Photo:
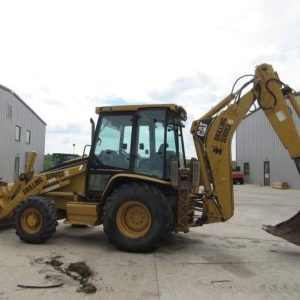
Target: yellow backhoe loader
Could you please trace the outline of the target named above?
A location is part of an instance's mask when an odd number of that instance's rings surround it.
[[[63,163],[34,176],[33,168],[36,153],[32,152],[27,161],[25,169],[17,181],[0,189],[0,220],[13,215],[17,235],[24,241],[30,243],[43,243],[53,235],[60,219],[69,224],[94,226],[103,224],[105,233],[113,244],[120,249],[127,251],[143,252],[152,250],[173,231],[178,232],[188,232],[189,228],[206,224],[226,221],[232,217],[234,212],[233,191],[231,164],[231,144],[233,133],[255,102],[262,110],[300,171],[300,139],[287,104],[287,98],[300,118],[300,107],[294,95],[294,91],[281,81],[271,65],[263,64],[256,67],[255,74],[238,91],[233,92],[199,119],[194,121],[191,128],[198,159],[193,159],[187,168],[186,163],[182,131],[187,112],[181,107],[174,104],[97,107],[96,112],[99,116],[97,125],[93,130],[91,147],[89,155]],[[286,239],[300,246],[299,231],[299,213],[293,218],[274,227],[269,225],[263,227],[266,231]]]

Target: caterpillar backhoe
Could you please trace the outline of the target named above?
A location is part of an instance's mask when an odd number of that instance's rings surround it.
[[[237,127],[255,103],[261,108],[300,171],[300,138],[292,118],[287,98],[300,118],[300,106],[296,99],[292,89],[281,81],[271,65],[263,64],[256,67],[255,74],[241,88],[234,92],[234,87],[229,95],[198,120],[193,121],[191,129],[198,159],[192,159],[187,168],[182,131],[187,116],[183,107],[172,104],[97,107],[96,112],[99,116],[96,128],[92,126],[92,141],[89,155],[65,162],[34,176],[34,161],[37,153],[32,152],[27,161],[25,169],[16,182],[0,188],[0,220],[13,216],[17,235],[25,242],[37,244],[47,241],[55,232],[59,219],[68,224],[91,226],[103,224],[104,230],[110,241],[121,250],[143,252],[152,250],[172,232],[188,232],[189,228],[217,222],[225,222],[233,216],[234,210],[232,173],[231,168],[231,141]],[[284,238],[295,244],[300,245],[299,213],[291,219],[276,226],[267,225],[263,227],[267,232]]]

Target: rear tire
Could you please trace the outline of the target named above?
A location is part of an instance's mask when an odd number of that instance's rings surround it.
[[[47,198],[43,197],[32,197],[22,202],[20,206],[16,209],[15,214],[15,223],[16,233],[22,241],[29,243],[35,244],[39,244],[43,243],[51,237],[56,231],[58,216],[56,208]]]
[[[162,240],[163,240],[171,233],[173,225],[173,216],[171,206],[161,191],[152,185],[144,183],[134,183],[125,184],[117,188],[108,198],[104,207],[103,218],[104,231],[111,243],[121,250],[132,252],[148,252],[154,250]]]
[[[244,183],[244,179],[240,179],[239,182],[242,186]]]

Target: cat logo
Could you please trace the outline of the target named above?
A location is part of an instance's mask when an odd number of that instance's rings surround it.
[[[198,127],[197,134],[197,135],[201,137],[204,137],[207,130],[207,124],[206,124],[202,122],[201,121]]]

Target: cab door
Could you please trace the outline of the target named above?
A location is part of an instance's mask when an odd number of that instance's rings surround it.
[[[90,154],[87,168],[86,189],[86,195],[90,198],[94,198],[99,199],[109,180],[113,175],[124,172],[131,172],[132,168],[132,159],[133,161],[132,148],[134,115],[131,113],[126,113],[122,114],[116,114],[102,115],[99,120],[97,128],[94,137],[93,143]]]

